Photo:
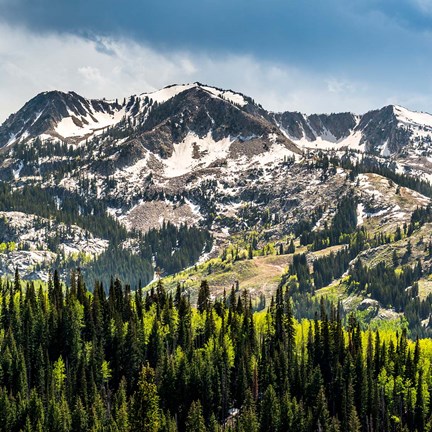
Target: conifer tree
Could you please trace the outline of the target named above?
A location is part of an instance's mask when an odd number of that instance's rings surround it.
[[[210,291],[209,286],[206,280],[202,280],[198,293],[197,307],[200,313],[202,313],[207,310],[209,309],[210,301]]]
[[[132,407],[131,425],[133,430],[151,432],[159,432],[161,425],[161,413],[159,403],[159,398],[155,381],[155,377],[154,370],[148,366],[144,366],[141,370],[139,377],[137,388],[133,396]]]
[[[260,429],[262,432],[273,431],[278,431],[280,424],[280,405],[275,391],[271,383],[267,388],[264,394],[262,403],[261,408],[260,425]]]
[[[206,428],[204,419],[203,415],[201,402],[198,399],[197,401],[193,401],[190,407],[187,418],[185,432],[206,432]]]

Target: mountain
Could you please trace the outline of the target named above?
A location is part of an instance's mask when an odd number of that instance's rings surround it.
[[[336,292],[348,310],[371,311],[370,299],[378,302],[384,317],[398,318],[409,301],[368,292],[368,285],[361,285],[363,272],[353,273],[359,262],[373,267],[382,261],[400,271],[421,261],[424,274],[412,280],[424,287],[422,301],[426,301],[429,291],[428,273],[432,268],[427,240],[431,235],[427,210],[432,194],[432,163],[431,154],[432,116],[392,105],[360,115],[350,113],[306,115],[294,112],[275,113],[268,111],[249,97],[237,92],[196,83],[170,86],[156,92],[137,95],[114,101],[87,99],[72,92],[46,92],[36,96],[0,126],[0,275],[12,275],[17,267],[23,279],[48,279],[53,267],[65,276],[78,266],[90,288],[98,278],[107,287],[115,274],[134,287],[147,284],[161,275],[172,290],[179,284],[188,287],[193,298],[204,276],[217,296],[232,284],[248,288],[257,301],[270,298],[280,283],[290,283],[287,274],[301,281],[295,302],[298,316],[309,309],[304,302],[315,302],[321,292]],[[311,275],[302,282],[306,270],[286,270],[294,261],[293,253],[304,254]],[[412,328],[420,329],[424,317],[410,320]],[[393,311],[395,301],[404,305]],[[363,288],[356,292],[354,280]]]
[[[17,113],[10,116],[1,126],[0,137],[0,147],[8,147],[18,142],[22,142],[38,136],[42,138],[56,138],[61,139],[68,138],[73,142],[75,137],[87,137],[99,130],[118,121],[116,117],[121,110],[121,106],[115,102],[108,102],[100,100],[88,100],[73,92],[65,93],[59,91],[43,92],[31,100]]]
[[[73,92],[65,93],[57,91],[41,93],[31,100],[17,113],[10,116],[0,127],[0,147],[7,147],[39,137],[43,139],[57,139],[74,144],[101,134],[108,128],[121,128],[125,121],[134,124],[134,137],[139,138],[150,150],[158,152],[163,156],[171,155],[173,148],[169,145],[165,148],[159,141],[178,143],[185,139],[188,133],[194,133],[200,137],[205,137],[211,129],[212,139],[218,141],[229,136],[246,139],[261,136],[266,132],[282,133],[290,140],[302,148],[317,149],[335,149],[348,148],[382,155],[386,157],[406,154],[410,149],[420,156],[428,153],[432,135],[432,115],[408,110],[400,106],[391,105],[359,115],[350,113],[320,114],[307,115],[296,112],[273,113],[265,110],[248,97],[236,92],[195,83],[183,85],[172,85],[158,91],[125,98],[122,102],[86,99]]]
[[[0,430],[134,430],[174,431],[207,430],[345,430],[431,430],[429,373],[432,329],[432,253],[431,116],[391,105],[359,116],[349,113],[309,116],[294,112],[272,113],[240,93],[197,84],[171,86],[156,92],[128,97],[121,101],[89,100],[74,93],[50,92],[38,95],[0,126],[0,334],[2,354],[0,358]]]
[[[193,139],[195,135],[202,139],[207,137],[210,131],[212,141],[220,141],[227,138],[246,141],[263,137],[267,134],[276,134],[279,140],[291,145],[290,149],[298,155],[303,150],[330,149],[339,150],[347,148],[357,151],[371,153],[385,157],[396,157],[402,159],[416,159],[411,161],[414,166],[418,160],[429,156],[432,136],[432,118],[430,114],[410,111],[400,106],[391,105],[359,115],[350,113],[322,114],[307,115],[296,112],[275,113],[267,111],[248,97],[236,92],[195,83],[183,85],[172,85],[158,91],[127,97],[122,101],[88,100],[73,92],[65,93],[57,91],[41,93],[31,100],[17,113],[10,116],[0,127],[0,148],[8,148],[17,143],[28,142],[38,137],[43,140],[56,139],[69,144],[78,144],[104,133],[109,129],[115,129],[130,140],[135,139],[140,141],[146,149],[165,158],[171,156],[174,150],[173,144]],[[127,129],[126,125],[133,125],[133,132]],[[195,168],[195,164],[191,164],[188,168]]]
[[[154,122],[162,119],[157,117],[161,112],[154,113],[148,118],[152,107],[163,104],[176,98],[177,104],[172,108],[177,109],[186,103],[198,102],[200,109],[220,109],[221,101],[227,102],[234,107],[242,108],[244,112],[246,106],[254,102],[250,99],[240,94],[194,83],[190,85],[173,85],[158,91],[125,98],[120,105],[118,101],[94,100],[85,99],[74,92],[65,93],[58,91],[45,92],[38,95],[27,103],[19,112],[10,116],[1,126],[0,147],[5,147],[34,138],[38,136],[45,139],[51,137],[74,143],[102,133],[104,129],[115,126],[126,119],[145,124],[148,130]],[[212,100],[213,106],[207,107],[201,104],[205,99],[208,104]],[[203,114],[202,111],[197,110],[196,114],[198,121]],[[177,114],[169,113],[170,117]],[[195,125],[201,127],[206,125]]]
[[[432,115],[426,113],[410,111],[403,107],[390,105],[367,113],[363,115],[356,115],[351,113],[323,114],[306,115],[295,112],[288,112],[273,114],[274,120],[288,138],[302,148],[313,149],[337,149],[346,148],[388,157],[399,157],[410,156],[414,157],[429,156],[431,152],[430,146],[432,137]]]
[[[235,212],[240,200],[217,192],[215,178],[223,180],[227,194],[235,195],[235,191],[242,189],[245,197],[256,193],[255,178],[267,163],[276,164],[300,157],[301,152],[251,99],[240,94],[195,83],[190,85],[174,85],[156,92],[125,98],[122,102],[86,99],[74,93],[49,92],[38,95],[0,126],[1,168],[0,176],[6,188],[0,196],[3,211],[28,214],[33,218],[56,218],[59,224],[78,224],[100,243],[107,240],[112,247],[123,241],[126,250],[138,251],[136,235],[131,241],[126,230],[138,230],[144,233],[162,226],[164,220],[179,225],[185,223],[209,228],[215,222],[212,232],[221,234],[225,222],[215,219],[217,211]],[[39,258],[26,253],[24,258],[9,259],[2,271],[9,273],[18,262],[25,275],[33,274],[35,265],[44,267]],[[43,263],[58,262],[60,254],[63,261],[71,256],[68,237],[59,232],[55,235],[56,254]],[[2,241],[23,244],[30,235],[5,235]],[[45,233],[39,242],[39,249],[46,249],[48,244]],[[75,244],[75,254],[85,254],[86,250]],[[9,213],[4,216],[11,221],[16,217]],[[95,226],[95,219],[107,229]],[[123,233],[119,236],[112,236],[113,230]],[[10,253],[20,256],[22,251],[16,250]],[[46,278],[46,271],[41,271],[41,277]],[[267,192],[260,190],[258,194],[265,196]],[[241,177],[244,184],[240,186],[238,182]]]

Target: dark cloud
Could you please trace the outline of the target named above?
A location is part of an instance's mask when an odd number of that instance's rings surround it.
[[[0,4],[0,15],[5,21],[23,24],[38,32],[51,31],[85,34],[119,35],[126,36],[151,44],[159,49],[215,50],[221,52],[249,53],[262,58],[293,62],[328,69],[336,62],[343,67],[350,68],[355,60],[366,58],[379,61],[383,53],[392,54],[404,49],[409,42],[398,38],[398,24],[414,28],[419,24],[426,25],[428,21],[414,4],[405,0],[397,3],[388,1],[294,0],[140,0],[3,0]]]

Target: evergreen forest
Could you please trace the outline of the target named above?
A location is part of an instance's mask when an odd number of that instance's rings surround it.
[[[196,304],[191,304],[189,293],[179,285],[174,292],[167,292],[160,280],[149,292],[135,291],[113,278],[107,288],[97,281],[92,291],[88,291],[80,271],[73,271],[69,285],[62,283],[56,270],[46,286],[21,281],[17,271],[13,281],[1,280],[0,355],[0,430],[13,432],[28,431],[170,431],[202,432],[207,431],[283,432],[288,431],[429,431],[432,426],[431,372],[432,346],[430,339],[410,339],[406,330],[363,330],[354,315],[343,315],[340,305],[322,301],[319,310],[312,319],[295,320],[290,291],[282,282],[266,310],[254,313],[249,292],[232,289],[219,298],[213,299],[206,279],[201,283]],[[295,265],[301,268],[301,257]]]

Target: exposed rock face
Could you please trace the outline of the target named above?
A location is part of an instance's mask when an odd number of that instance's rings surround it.
[[[305,138],[311,141],[315,141],[319,137],[327,136],[332,137],[336,140],[348,137],[358,124],[357,116],[351,113],[328,114],[315,114],[307,116],[297,112],[286,112],[274,114],[274,119],[287,134],[295,140],[299,140]]]
[[[394,110],[394,106],[387,106],[379,110],[369,112],[362,117],[356,129],[362,132],[362,141],[365,145],[365,150],[371,152],[382,153],[386,152],[386,156],[397,153],[405,146],[409,144],[410,134],[405,130],[399,126]],[[387,145],[386,149],[382,148]]]

